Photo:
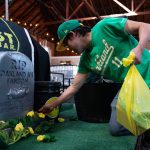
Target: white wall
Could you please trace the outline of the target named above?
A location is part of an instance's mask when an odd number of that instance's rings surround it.
[[[74,65],[78,65],[80,58],[80,56],[61,56],[59,57],[51,57],[50,59],[51,65],[59,65],[60,63],[60,61],[71,61],[71,64]]]

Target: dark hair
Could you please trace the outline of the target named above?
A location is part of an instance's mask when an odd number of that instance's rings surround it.
[[[88,26],[80,26],[71,31],[75,32],[77,36],[84,36],[89,32],[91,32],[91,28]],[[65,44],[63,45],[67,45],[67,41],[72,37],[72,33],[68,33],[68,34],[65,38],[63,43]]]

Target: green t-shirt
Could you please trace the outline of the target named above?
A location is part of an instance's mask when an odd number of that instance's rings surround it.
[[[95,72],[101,76],[103,76],[116,82],[123,82],[129,68],[129,67],[125,68],[122,64],[122,59],[128,56],[131,50],[137,46],[138,42],[131,34],[127,33],[124,29],[127,19],[128,18],[106,18],[96,24],[92,29],[91,34],[92,32],[92,40],[89,49],[85,50],[81,56],[78,68],[78,72],[81,73]],[[141,64],[136,65],[137,68],[144,79],[150,88],[150,53],[146,48],[143,52],[142,57]]]

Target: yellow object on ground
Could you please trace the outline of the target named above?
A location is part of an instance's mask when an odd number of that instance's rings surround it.
[[[136,68],[135,65],[132,65],[129,70],[123,84],[118,97],[117,108],[117,118],[118,122],[124,126],[126,128],[135,135],[139,135],[150,128],[150,92],[149,88]]]
[[[58,122],[62,123],[63,122],[66,120],[63,118],[58,118]]]
[[[34,134],[34,131],[32,127],[28,127],[28,129],[30,133],[30,134]]]
[[[37,135],[37,140],[38,142],[42,142],[44,140],[45,136],[46,135],[39,135],[38,137]]]
[[[59,113],[59,107],[57,107],[52,110],[54,111],[51,111],[51,112],[46,115],[51,118],[55,118],[58,117]],[[58,97],[53,97],[49,99],[46,103],[50,103],[56,100],[57,98]]]
[[[27,116],[32,117],[33,117],[35,113],[33,112],[35,111],[31,111],[27,113]]]
[[[15,128],[16,131],[22,131],[24,128],[22,123],[21,122],[17,124]]]
[[[43,118],[44,119],[45,118],[45,114],[41,113],[38,113],[39,118]]]

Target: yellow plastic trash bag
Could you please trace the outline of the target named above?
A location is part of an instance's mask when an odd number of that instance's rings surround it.
[[[123,84],[118,97],[118,101],[116,106],[117,108],[117,118],[118,122],[126,128],[132,133],[135,135],[139,135],[150,128],[150,91],[147,85],[138,71],[135,66],[136,65],[132,65],[129,70]]]
[[[128,57],[127,58],[123,58],[122,63],[123,61],[123,66],[126,67],[133,63],[134,59],[135,59],[135,55],[134,52],[131,51]]]

